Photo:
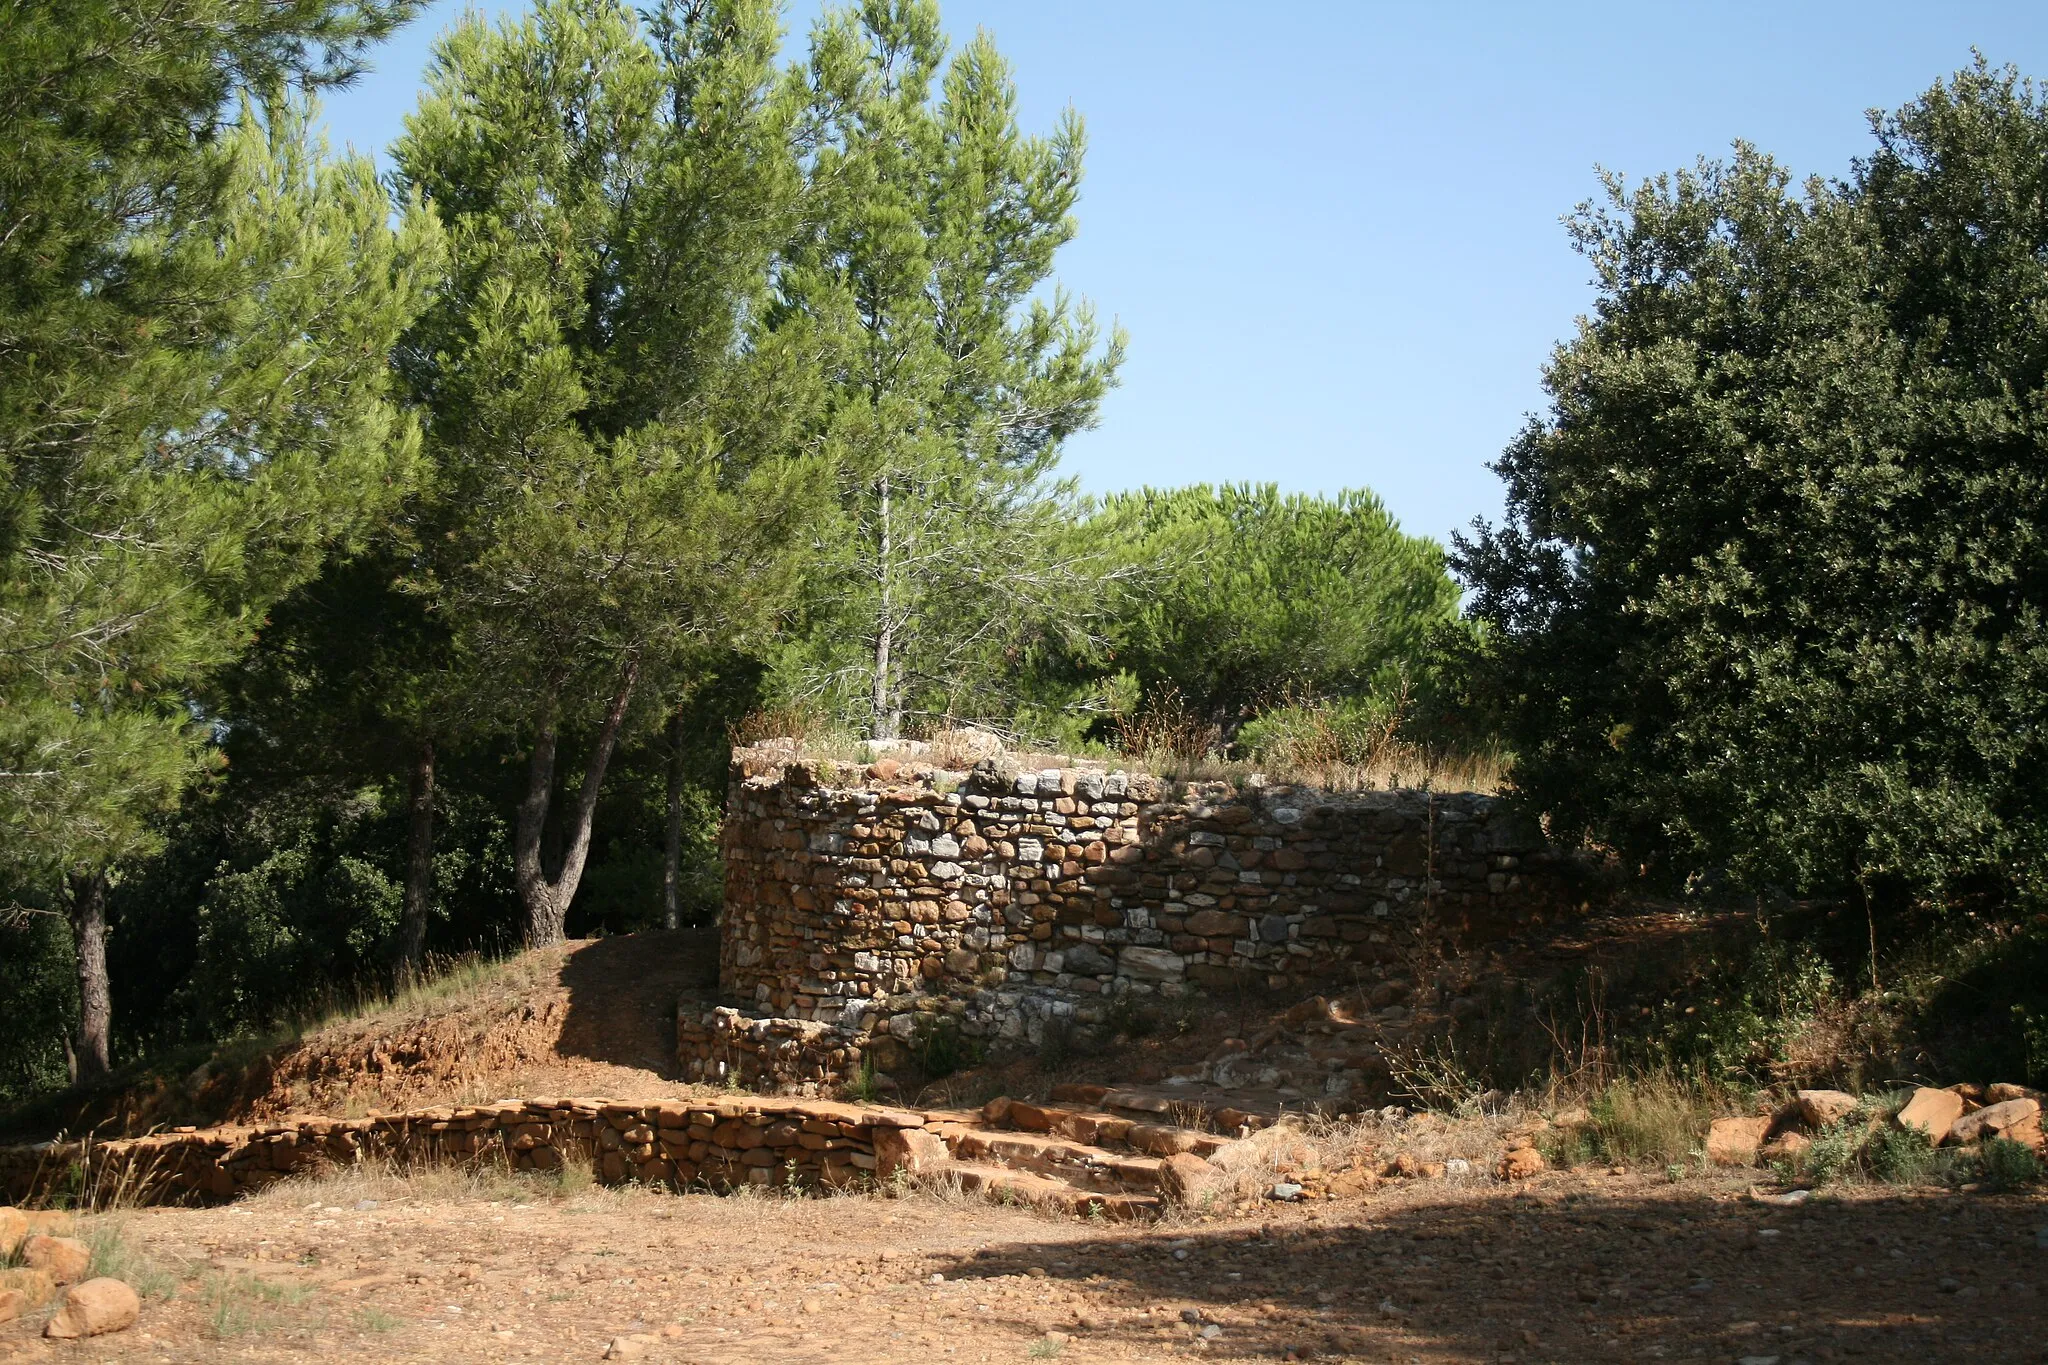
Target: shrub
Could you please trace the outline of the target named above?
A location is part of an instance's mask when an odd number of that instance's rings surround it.
[[[1999,1188],[2009,1188],[2033,1184],[2041,1179],[2043,1171],[2041,1159],[2031,1146],[2001,1138],[1984,1142],[1978,1158],[1983,1181]]]

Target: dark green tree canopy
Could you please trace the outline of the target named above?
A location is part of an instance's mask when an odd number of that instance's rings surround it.
[[[1507,484],[1508,519],[1458,540],[1456,564],[1490,633],[1492,675],[1524,796],[1562,832],[1603,839],[1677,872],[1723,866],[1745,881],[1827,891],[1857,885],[1935,896],[1974,884],[2038,894],[2048,829],[2039,780],[2048,685],[2048,560],[2041,539],[2048,515],[2048,108],[2034,85],[1979,62],[1873,126],[1877,147],[1842,180],[1793,186],[1784,168],[1745,145],[1728,161],[1629,187],[1611,177],[1605,204],[1578,212],[1573,238],[1597,271],[1599,302],[1545,372],[1552,404],[1495,465]]]
[[[1229,737],[1257,712],[1289,700],[1398,692],[1426,671],[1433,634],[1457,616],[1458,592],[1436,542],[1404,533],[1374,494],[1349,489],[1332,498],[1287,494],[1269,485],[1191,486],[1114,495],[1104,500],[1094,520],[1129,562],[1147,567],[1109,634],[1111,661],[1152,691],[1170,685],[1191,709]]]

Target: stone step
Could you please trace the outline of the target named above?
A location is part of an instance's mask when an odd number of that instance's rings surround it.
[[[1093,1193],[1152,1193],[1158,1189],[1160,1162],[1157,1158],[1117,1152],[1048,1135],[981,1128],[960,1128],[943,1124],[938,1133],[956,1160],[1028,1171],[1061,1180],[1073,1188]]]
[[[1064,1083],[1054,1086],[1050,1095],[1054,1102],[1082,1106],[1098,1106],[1106,1113],[1235,1137],[1270,1126],[1286,1113],[1337,1113],[1332,1103],[1270,1091],[1252,1091],[1212,1087],[1122,1088],[1090,1083]]]
[[[995,1164],[961,1160],[949,1170],[963,1190],[997,1202],[1022,1204],[1067,1214],[1122,1220],[1152,1219],[1160,1215],[1163,1201],[1152,1195],[1085,1190],[1054,1177]]]
[[[1200,1122],[1202,1115],[1093,1106],[1093,1102],[1079,1095],[1062,1095],[1060,1091],[1095,1091],[1101,1087],[1056,1086],[1054,1096],[1070,1102],[1041,1104],[1001,1097],[984,1106],[980,1116],[984,1124],[1050,1134],[1078,1142],[1112,1148],[1126,1147],[1158,1158],[1189,1151],[1206,1159],[1238,1136],[1242,1124],[1219,1134]],[[1130,1096],[1130,1092],[1105,1092],[1104,1098],[1113,1095]]]

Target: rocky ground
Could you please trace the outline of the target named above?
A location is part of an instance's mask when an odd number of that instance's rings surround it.
[[[86,1226],[144,1292],[141,1319],[131,1331],[78,1343],[42,1339],[39,1313],[0,1327],[0,1361],[476,1361],[640,1359],[652,1362],[899,1361],[913,1356],[967,1361],[1342,1358],[1392,1362],[1973,1360],[2048,1361],[2048,1199],[1848,1186],[1787,1209],[1750,1198],[1752,1174],[1684,1178],[1602,1171],[1546,1174],[1510,1187],[1481,1177],[1390,1182],[1361,1197],[1256,1206],[1238,1214],[1140,1225],[1091,1222],[932,1191],[823,1198],[674,1196],[636,1189],[576,1191],[507,1176],[353,1174],[285,1184],[228,1208],[129,1211]]]

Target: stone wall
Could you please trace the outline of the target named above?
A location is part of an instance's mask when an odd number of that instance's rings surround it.
[[[827,1094],[859,1074],[864,1058],[864,1039],[826,1023],[788,1018],[751,1016],[730,1007],[703,1012],[691,1000],[682,1001],[677,1012],[678,1065],[683,1078],[696,1083],[733,1086],[766,1093],[814,1095]]]
[[[735,752],[723,840],[726,881],[720,968],[721,992],[758,1016],[831,1024],[842,1047],[883,1037],[906,1041],[945,1018],[973,1037],[1037,1042],[1050,1019],[1086,1027],[1208,987],[1350,985],[1401,972],[1429,947],[1470,947],[1577,908],[1571,871],[1495,799],[1467,793],[1384,792],[1332,793],[1282,785],[1169,784],[1152,775],[1084,765],[1019,771],[991,758],[964,772],[886,759],[869,767],[804,758],[785,746]]]
[[[414,1165],[502,1161],[514,1170],[554,1171],[570,1160],[589,1160],[599,1181],[724,1189],[746,1184],[809,1188],[841,1186],[904,1169],[912,1173],[943,1156],[942,1118],[919,1112],[816,1101],[740,1097],[637,1104],[588,1099],[540,1098],[349,1119],[300,1118],[262,1126],[171,1131],[134,1139],[0,1147],[0,1203],[33,1204],[56,1198],[91,1204],[205,1203],[228,1200],[288,1177],[375,1159]]]

